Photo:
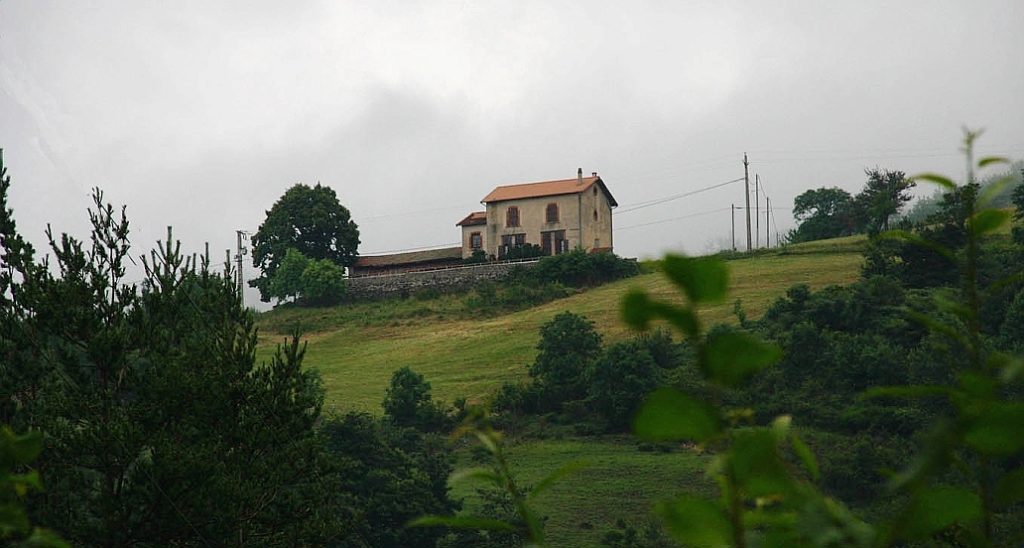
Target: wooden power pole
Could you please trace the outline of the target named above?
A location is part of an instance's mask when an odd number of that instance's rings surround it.
[[[770,200],[766,194],[766,247],[770,249],[770,217],[771,213],[770,204]]]
[[[735,204],[731,204],[730,210],[731,216],[731,227],[732,247],[732,251],[736,252],[735,233]]]
[[[760,236],[759,219],[760,219],[759,212],[759,191],[760,187],[759,182],[759,174],[755,174],[755,247],[761,246],[759,240]]]
[[[752,242],[751,225],[750,212],[749,187],[749,177],[748,166],[749,164],[746,152],[744,155],[744,171],[745,193],[746,217],[746,249],[749,253],[752,249]]]
[[[237,286],[241,303],[243,308],[245,307],[244,300],[244,290],[243,259],[247,252],[247,248],[243,246],[243,239],[246,235],[246,232],[242,230],[236,230],[236,253],[235,257],[236,261],[236,273]]]

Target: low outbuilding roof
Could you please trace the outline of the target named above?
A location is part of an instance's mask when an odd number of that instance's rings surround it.
[[[477,212],[472,212],[456,224],[456,226],[465,226],[486,225],[486,211],[479,211]]]
[[[455,260],[462,260],[462,247],[455,247],[373,256],[360,256],[354,265],[358,268],[396,266],[438,261]]]

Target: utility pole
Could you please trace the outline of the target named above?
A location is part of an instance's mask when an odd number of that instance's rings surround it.
[[[751,228],[750,211],[749,188],[748,158],[746,153],[744,153],[744,171],[745,193],[746,217],[746,231],[747,237],[746,242],[746,248],[747,252],[750,252],[752,248],[752,239]]]
[[[731,229],[732,243],[732,251],[736,252],[735,231],[735,204],[731,204],[730,210],[731,216],[731,223],[732,231]]]
[[[760,234],[759,221],[759,174],[755,174],[755,236],[755,247],[759,247],[759,238]]]
[[[770,200],[766,194],[766,247],[770,249],[770,211],[771,213],[770,204]]]
[[[246,232],[242,230],[236,230],[236,253],[235,257],[236,263],[236,284],[243,309],[244,307],[244,287],[243,264],[243,257],[247,254],[248,250],[242,243],[243,237],[247,236]]]

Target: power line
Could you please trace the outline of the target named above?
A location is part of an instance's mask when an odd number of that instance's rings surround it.
[[[614,211],[613,214],[620,214],[630,212],[690,196],[739,182],[745,179],[741,178],[723,182],[679,194],[638,203],[626,208]]]
[[[617,228],[616,231],[621,231],[648,226],[674,221],[719,213],[731,209],[728,207],[724,207],[713,210],[709,210],[677,217],[633,225]]]

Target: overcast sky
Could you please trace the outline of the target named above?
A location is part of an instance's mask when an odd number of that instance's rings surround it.
[[[772,201],[780,233],[792,228],[792,198],[810,187],[838,186],[853,192],[862,187],[865,167],[938,171],[962,178],[964,167],[958,151],[961,127],[986,128],[980,151],[1024,158],[1024,3],[1019,0],[867,2],[474,2],[88,1],[0,0],[0,146],[14,184],[11,197],[21,231],[41,246],[46,222],[58,230],[84,235],[91,187],[100,186],[114,204],[127,204],[137,254],[147,250],[171,224],[188,249],[233,247],[235,229],[255,230],[279,195],[296,182],[331,185],[361,227],[363,254],[457,243],[457,223],[496,185],[574,177],[577,167],[601,173],[621,208],[742,177],[744,151]],[[615,216],[615,250],[622,255],[648,257],[672,250],[700,253],[729,244],[729,203],[743,203],[743,185],[735,185]]]

